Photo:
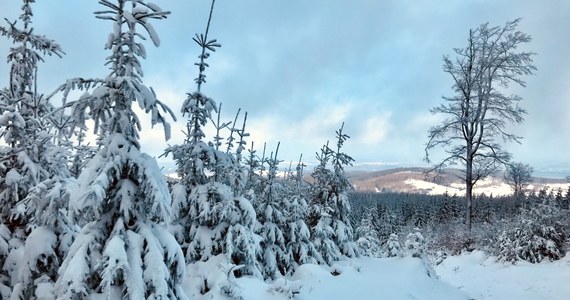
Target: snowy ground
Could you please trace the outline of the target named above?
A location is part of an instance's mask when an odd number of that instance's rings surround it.
[[[488,257],[484,253],[476,251],[472,253],[448,258],[441,264],[436,267],[436,271],[442,280],[458,288],[474,299],[480,300],[487,299],[499,299],[536,300],[541,299],[556,300],[570,299],[570,254],[561,260],[553,262],[543,262],[539,264],[533,264],[526,262],[518,262],[517,265],[499,263],[492,257]]]
[[[292,278],[286,279],[280,279],[271,284],[252,278],[241,278],[237,280],[243,299],[285,300],[292,296],[296,299],[302,300],[323,299],[355,299],[359,300],[394,299],[468,299],[465,293],[454,287],[437,279],[424,264],[422,260],[414,258],[388,258],[382,259],[361,258],[348,262],[342,262],[332,267],[325,267],[314,265],[302,265]],[[188,267],[189,273],[186,286],[186,292],[191,299],[229,299],[219,295],[219,290],[224,283],[222,266],[214,260],[212,262],[196,264]],[[202,274],[209,268],[207,281],[211,291],[203,295],[199,293],[205,278],[191,274]]]
[[[303,265],[292,278],[278,280],[273,283],[266,283],[254,278],[242,278],[235,280],[239,287],[238,292],[244,299],[261,299],[274,300],[297,299],[301,300],[324,299],[330,300],[341,299],[371,300],[380,299],[475,299],[523,300],[528,299],[570,299],[570,258],[567,257],[557,262],[545,262],[538,264],[521,262],[516,265],[499,263],[493,258],[477,251],[472,253],[447,258],[443,263],[434,268],[440,279],[435,278],[421,260],[414,258],[386,258],[380,259],[360,258],[350,262],[343,262],[330,268],[313,265]],[[187,293],[191,299],[230,299],[219,295],[224,282],[223,269],[220,258],[207,263],[201,263],[189,266],[186,288]],[[208,281],[209,292],[203,294],[199,291],[203,286],[204,278]],[[331,275],[334,270],[341,274],[335,276]],[[207,278],[195,274],[208,274]]]

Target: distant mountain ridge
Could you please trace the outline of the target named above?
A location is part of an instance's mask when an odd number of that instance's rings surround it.
[[[447,169],[438,180],[434,180],[434,175],[425,173],[427,169],[420,167],[401,167],[374,171],[358,170],[347,171],[347,176],[357,192],[398,192],[432,194],[441,194],[445,193],[461,195],[464,194],[464,184],[461,180],[461,175],[462,171],[458,169]],[[503,173],[499,173],[494,176],[489,177],[477,183],[474,190],[475,194],[497,195],[508,195],[512,193],[511,187],[503,181]],[[546,187],[548,189],[561,189],[565,191],[570,187],[570,183],[565,179],[557,178],[535,177],[532,183],[526,188],[529,192],[539,190]]]

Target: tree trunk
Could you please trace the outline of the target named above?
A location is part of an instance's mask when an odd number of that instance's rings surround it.
[[[467,159],[466,168],[466,175],[465,179],[466,187],[466,224],[468,228],[469,231],[471,231],[472,225],[472,205],[473,175],[472,173],[473,169],[473,163],[472,158],[468,157]]]

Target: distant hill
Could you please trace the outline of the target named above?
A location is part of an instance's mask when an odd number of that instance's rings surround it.
[[[450,194],[464,195],[465,191],[464,184],[461,180],[462,171],[457,169],[448,169],[436,180],[432,174],[425,174],[426,168],[410,167],[398,168],[375,171],[355,171],[347,172],[347,176],[352,183],[356,191],[363,192],[402,192],[432,194],[442,194],[446,192]],[[503,174],[498,174],[477,183],[474,190],[476,194],[496,195],[495,196],[512,194],[512,189],[503,181]],[[536,177],[527,189],[530,191],[537,191],[545,187],[556,190],[560,188],[566,191],[570,185],[566,179],[559,179]]]

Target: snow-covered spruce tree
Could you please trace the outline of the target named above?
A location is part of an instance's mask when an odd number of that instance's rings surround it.
[[[265,142],[263,150],[261,157],[257,156],[257,151],[254,147],[254,142],[252,142],[251,146],[248,150],[248,154],[244,162],[247,169],[247,176],[244,191],[248,196],[250,198],[253,205],[257,210],[258,206],[256,197],[262,192],[263,188],[262,184],[263,180],[263,175],[266,170],[265,165],[266,160],[265,158],[266,146]]]
[[[372,217],[372,224],[376,232],[381,246],[386,244],[391,234],[399,231],[398,224],[398,218],[394,213],[393,209],[388,208],[385,203],[377,202],[372,212],[376,214]]]
[[[360,224],[356,229],[356,235],[357,239],[356,242],[362,254],[371,257],[379,257],[382,255],[381,246],[381,242],[378,236],[379,235],[374,224],[374,219],[377,215],[376,209],[374,208],[367,213],[361,220]]]
[[[318,263],[321,259],[311,240],[310,231],[305,221],[309,212],[309,208],[306,197],[308,190],[308,186],[303,177],[303,173],[305,165],[302,162],[302,154],[296,167],[295,172],[287,180],[284,208],[285,212],[285,226],[283,232],[286,250],[286,255],[285,268],[287,274],[291,274],[301,265],[307,263]]]
[[[518,246],[516,242],[521,239],[522,231],[519,227],[514,229],[509,231],[502,231],[499,236],[497,241],[498,245],[497,254],[499,260],[504,262],[508,262],[514,264],[520,260],[518,253]]]
[[[311,175],[314,179],[314,183],[311,189],[311,200],[309,214],[307,222],[310,227],[313,243],[322,260],[320,263],[332,264],[335,261],[339,260],[341,256],[340,251],[333,239],[335,233],[331,225],[332,224],[333,206],[332,208],[330,198],[329,183],[333,178],[331,170],[327,169],[327,164],[330,159],[331,153],[328,143],[321,148],[321,153],[316,156],[319,162]]]
[[[554,199],[557,206],[558,207],[561,209],[568,210],[570,207],[570,202],[567,200],[569,200],[564,194],[562,188],[558,188]]]
[[[0,34],[11,40],[16,45],[9,50],[8,61],[10,65],[9,87],[0,90],[0,133],[8,147],[1,148],[0,159],[0,202],[3,206],[0,210],[0,220],[12,229],[16,226],[23,225],[25,216],[23,211],[17,209],[17,203],[24,199],[30,189],[49,176],[48,171],[43,168],[45,162],[42,156],[46,151],[46,142],[51,138],[45,129],[47,122],[44,117],[52,109],[43,95],[38,94],[37,79],[37,71],[39,62],[43,61],[43,55],[55,55],[61,57],[63,52],[58,44],[42,35],[34,34],[31,24],[32,12],[31,5],[34,0],[23,0],[22,13],[19,18],[23,23],[23,28],[18,28],[16,21],[8,23],[7,27],[0,26]]]
[[[412,257],[423,258],[426,256],[426,243],[424,238],[419,228],[414,228],[414,232],[409,233],[406,238],[406,240],[404,244],[407,255]]]
[[[186,138],[183,144],[168,147],[164,155],[172,155],[177,164],[178,175],[182,179],[173,188],[172,221],[172,231],[185,250],[188,262],[206,261],[214,256],[222,254],[226,256],[228,263],[236,265],[234,275],[245,275],[261,276],[256,258],[259,253],[259,237],[253,232],[256,221],[255,211],[249,200],[240,194],[247,176],[241,166],[241,154],[245,140],[245,120],[241,129],[229,128],[230,123],[213,122],[212,112],[220,114],[215,101],[202,93],[202,86],[205,82],[206,60],[219,45],[216,40],[207,40],[215,1],[212,1],[208,22],[204,34],[195,35],[194,41],[201,47],[200,61],[196,64],[200,71],[195,81],[197,85],[196,91],[189,94],[182,106],[182,114],[188,116]],[[212,143],[206,143],[204,129],[211,120],[217,132]],[[223,138],[221,134],[221,129],[231,129],[225,153],[221,148]],[[236,133],[239,137],[235,154],[231,152]]]
[[[258,263],[257,256],[261,253],[260,242],[260,238],[255,232],[255,228],[258,223],[256,216],[256,212],[251,201],[255,196],[245,190],[248,178],[247,169],[242,163],[243,158],[242,153],[245,148],[245,138],[250,135],[245,130],[247,116],[246,112],[241,128],[232,127],[228,138],[226,151],[218,161],[213,178],[230,186],[233,194],[233,202],[229,202],[230,214],[230,219],[225,240],[226,245],[225,252],[231,263],[237,266],[233,275],[238,276],[247,275],[262,276]],[[230,151],[233,146],[234,133],[238,135],[235,153]],[[238,112],[232,124],[236,124],[239,114],[239,110]]]
[[[191,260],[201,259],[200,247],[196,251],[188,249],[191,235],[195,235],[195,232],[190,234],[192,227],[197,228],[200,223],[205,223],[204,217],[200,222],[196,217],[200,212],[200,207],[196,199],[197,192],[194,192],[192,200],[189,197],[190,193],[197,190],[198,186],[202,186],[208,183],[206,172],[215,169],[216,161],[216,154],[213,146],[204,141],[205,136],[204,129],[212,117],[212,112],[217,112],[216,102],[201,92],[202,85],[205,81],[206,76],[204,72],[208,65],[205,61],[210,55],[209,51],[214,52],[216,48],[221,46],[215,40],[207,41],[207,35],[211,18],[212,11],[211,9],[205,34],[196,35],[194,40],[201,48],[200,60],[198,64],[199,74],[195,81],[198,89],[192,93],[188,93],[181,109],[183,116],[188,115],[186,127],[184,144],[169,146],[163,155],[171,155],[176,163],[179,182],[172,187],[173,200],[172,207],[171,229],[184,250],[188,255],[192,254]],[[204,250],[210,253],[212,250]],[[203,213],[210,213],[209,210]]]
[[[58,266],[66,252],[73,234],[69,227],[64,211],[67,206],[69,195],[69,186],[73,184],[67,169],[67,154],[63,137],[68,125],[62,111],[58,112],[38,90],[37,79],[38,65],[46,55],[62,56],[63,52],[58,44],[42,35],[35,34],[32,25],[32,0],[23,0],[21,19],[24,28],[19,28],[16,22],[8,22],[8,27],[0,27],[0,33],[10,39],[16,45],[9,50],[8,61],[11,67],[9,87],[0,91],[0,133],[8,146],[2,148],[0,156],[0,195],[2,206],[0,217],[2,223],[4,240],[10,239],[8,253],[2,251],[3,272],[11,278],[10,284],[13,288],[10,297],[3,293],[2,297],[18,299],[34,299],[40,296],[36,294],[36,289],[43,285],[52,285],[56,278]]]
[[[222,176],[218,176],[219,180],[226,182],[231,186],[235,194],[238,195],[247,194],[247,182],[249,178],[248,171],[248,167],[244,163],[243,153],[247,144],[245,138],[250,137],[249,133],[245,131],[247,119],[247,112],[245,113],[241,127],[237,128],[237,123],[241,108],[237,113],[232,123],[227,122],[230,131],[226,144],[227,145],[225,153],[229,160],[229,163],[225,164],[225,168],[217,171]],[[235,145],[235,153],[232,151]],[[229,127],[230,123],[232,126],[230,129]],[[220,123],[218,119],[218,124]]]
[[[385,246],[385,256],[388,257],[400,257],[403,255],[402,250],[401,244],[400,244],[398,235],[394,233],[392,233],[389,237],[389,238]]]
[[[407,235],[406,240],[404,244],[405,250],[406,255],[420,259],[425,269],[426,274],[430,277],[437,277],[437,275],[431,264],[427,258],[427,251],[426,242],[418,227],[413,229],[415,230]],[[440,254],[441,257],[444,254]]]
[[[165,180],[154,159],[140,151],[139,138],[140,122],[132,107],[133,101],[152,116],[152,124],[163,123],[167,139],[170,131],[160,107],[168,111],[156,97],[153,91],[143,84],[140,59],[145,57],[144,45],[140,41],[146,32],[155,46],[159,46],[159,39],[150,22],[154,19],[164,19],[169,14],[157,6],[142,0],[119,0],[115,1],[99,0],[100,4],[105,7],[104,11],[96,12],[96,17],[113,22],[113,30],[105,46],[111,52],[107,59],[111,72],[92,92],[84,94],[80,99],[72,103],[76,125],[83,128],[87,117],[91,118],[95,125],[94,132],[104,136],[103,145],[79,176],[79,186],[76,193],[72,194],[69,207],[71,219],[83,227],[71,247],[59,271],[59,276],[54,290],[58,299],[82,299],[98,294],[108,299],[187,299],[181,287],[185,271],[185,262],[180,246],[163,225],[168,220],[171,197]]]
[[[312,230],[312,235],[315,246],[326,264],[330,264],[339,259],[341,255],[353,257],[358,255],[358,250],[353,240],[353,230],[349,220],[350,206],[348,199],[348,192],[352,187],[344,173],[344,166],[352,164],[353,159],[342,151],[342,147],[349,136],[343,133],[344,122],[340,129],[336,131],[337,139],[336,149],[331,149],[328,143],[321,148],[321,154],[317,153],[317,159],[319,163],[313,172],[314,184],[312,188],[311,207],[308,222]],[[328,163],[332,164],[332,170],[328,168]]]
[[[0,261],[4,262],[0,265],[4,265],[6,261],[6,257],[9,255],[11,247],[9,243],[11,239],[11,233],[7,226],[0,224]],[[0,272],[0,295],[3,299],[5,298],[9,298],[11,293],[10,284],[10,278],[7,274],[6,270],[2,269]]]
[[[353,229],[349,221],[350,209],[350,204],[348,198],[348,193],[353,187],[345,175],[344,166],[351,165],[354,159],[342,151],[343,143],[350,137],[343,132],[344,122],[338,131],[336,131],[337,139],[336,148],[332,152],[331,164],[333,165],[334,175],[335,180],[332,183],[332,189],[331,198],[334,208],[333,222],[332,226],[335,233],[335,241],[339,248],[342,254],[349,257],[353,257],[358,255],[358,250],[354,242]]]
[[[70,167],[70,173],[72,177],[78,178],[82,171],[87,165],[90,160],[97,152],[97,148],[85,143],[85,139],[86,135],[84,130],[81,127],[76,134],[77,138],[77,145],[72,145],[72,150],[73,152],[71,156]]]
[[[25,241],[24,247],[19,249],[23,251],[20,258],[16,250],[15,259],[19,261],[17,273],[13,275],[12,280],[17,282],[14,286],[12,298],[19,299],[35,299],[45,296],[41,286],[51,287],[55,283],[60,265],[67,253],[76,233],[75,228],[69,224],[66,212],[70,197],[71,190],[76,186],[76,182],[70,175],[67,169],[67,153],[63,148],[57,145],[48,145],[46,156],[52,162],[49,170],[49,177],[31,188],[27,196],[21,203],[27,209],[25,214],[28,221],[28,227],[31,231]]]
[[[433,209],[430,207],[425,207],[420,209],[416,208],[414,209],[413,214],[411,221],[411,225],[418,228],[425,228],[431,221],[430,219],[433,214],[431,210]]]
[[[458,219],[459,215],[459,204],[456,197],[450,197],[446,190],[444,197],[442,201],[438,203],[438,206],[436,207],[434,216],[431,222],[435,225],[448,224],[454,222]]]
[[[564,213],[554,204],[552,200],[545,198],[543,202],[527,208],[524,208],[511,228],[502,232],[498,240],[498,260],[507,261],[514,263],[519,260],[525,260],[534,263],[538,263],[545,259],[553,260],[557,260],[564,256],[564,244],[567,238],[565,230],[561,220],[565,220]]]
[[[268,166],[267,176],[262,179],[262,190],[257,198],[256,207],[258,219],[260,225],[258,233],[261,237],[261,243],[262,253],[260,260],[264,277],[270,279],[274,279],[280,274],[286,274],[288,261],[285,246],[285,239],[283,231],[286,223],[286,218],[283,210],[285,193],[283,184],[277,180],[277,174],[279,162],[278,158],[279,143],[275,151],[271,153],[269,157],[266,161]]]

